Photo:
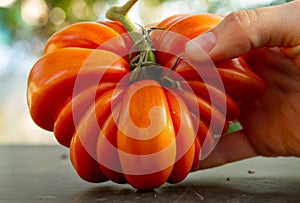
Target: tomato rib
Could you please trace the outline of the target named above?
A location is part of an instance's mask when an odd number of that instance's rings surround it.
[[[151,80],[142,80],[134,83],[129,86],[126,92],[122,103],[121,112],[118,123],[117,144],[119,151],[120,162],[126,178],[128,182],[134,187],[141,190],[152,189],[161,186],[168,178],[172,171],[173,165],[176,159],[176,146],[174,129],[167,100],[163,89],[158,82]]]
[[[197,118],[201,120],[205,120],[207,122],[211,123],[210,125],[211,127],[214,131],[214,133],[221,134],[226,132],[227,131],[226,126],[228,126],[228,121],[226,118],[226,112],[221,112],[220,110],[213,106],[211,106],[209,102],[202,98],[194,94],[187,92],[185,92],[183,98],[185,101],[190,111],[194,113]]]
[[[92,22],[79,22],[81,23],[76,23],[68,26],[64,28],[53,34],[47,43],[44,50],[44,54],[46,54],[56,50],[68,47],[73,47],[94,49],[101,48],[101,49],[111,51],[116,53],[121,50],[125,49],[126,45],[122,38],[116,31],[106,25]],[[109,41],[112,43],[105,43]]]
[[[187,176],[190,171],[192,167],[195,153],[195,144],[194,144],[196,137],[192,121],[190,117],[190,113],[186,105],[180,95],[174,91],[170,89],[166,89],[165,92],[168,102],[175,132],[176,138],[176,161],[173,168],[172,172],[168,178],[167,182],[172,183],[177,183],[183,180]]]
[[[122,89],[117,90],[117,92],[113,89],[106,92],[102,95],[95,101],[95,105],[91,105],[82,118],[79,122],[73,135],[70,147],[70,157],[73,165],[80,177],[87,181],[94,182],[102,182],[104,179],[101,177],[106,177],[101,170],[97,161],[96,145],[102,125],[110,114],[112,102],[121,101],[123,93]],[[100,179],[98,176],[99,173]]]
[[[78,48],[64,48],[43,56],[34,66],[29,75],[28,90],[28,104],[33,120],[41,127],[47,130],[53,130],[55,116],[58,112],[58,110],[65,101],[73,95],[83,90],[92,86],[97,86],[100,81],[103,82],[108,81],[113,82],[117,82],[125,76],[129,71],[129,65],[124,59],[113,53],[101,50],[93,50]],[[99,59],[101,59],[102,63],[99,67]],[[57,60],[58,56],[62,59]]]
[[[118,153],[117,142],[117,134],[118,128],[116,124],[120,113],[121,101],[112,111],[101,127],[101,132],[99,133],[99,137],[96,145],[97,149],[97,159],[100,168],[105,175],[112,181],[118,183],[128,183],[123,173]]]
[[[237,118],[240,114],[240,108],[238,104],[225,92],[227,90],[224,90],[224,92],[217,88],[212,85],[199,81],[182,81],[183,87],[184,90],[188,89],[183,86],[188,85],[194,92],[194,93],[200,97],[204,97],[206,100],[210,102],[210,104],[215,106],[220,109],[220,108],[224,108],[224,103],[226,106],[226,117],[229,121],[230,120]]]
[[[93,104],[96,99],[107,91],[112,89],[116,87],[116,83],[104,82],[106,83],[102,83],[97,87],[93,87],[83,91],[76,95],[66,100],[67,102],[61,106],[56,117],[53,130],[56,138],[59,143],[69,148],[73,134],[76,125],[81,119],[85,112],[91,104]]]

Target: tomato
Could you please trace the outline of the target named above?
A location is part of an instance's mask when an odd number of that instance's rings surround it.
[[[208,14],[191,15],[187,14],[179,14],[167,18],[156,26],[164,30],[152,30],[151,34],[143,36],[153,44],[156,63],[135,63],[145,56],[143,50],[138,50],[132,38],[120,22],[110,21],[94,23],[88,22],[77,23],[64,28],[53,35],[46,44],[43,56],[33,66],[28,79],[27,98],[31,116],[37,125],[46,130],[53,131],[58,142],[63,145],[70,148],[71,161],[79,176],[86,181],[99,182],[110,180],[117,183],[127,183],[140,190],[154,189],[166,183],[177,183],[183,180],[191,171],[196,170],[201,163],[200,159],[206,157],[213,149],[218,140],[216,136],[226,133],[230,121],[237,119],[240,113],[239,104],[256,98],[264,91],[264,84],[260,78],[254,74],[242,58],[223,61],[208,67],[206,63],[196,63],[184,55],[184,46],[187,41],[219,24],[223,18],[216,15]]]

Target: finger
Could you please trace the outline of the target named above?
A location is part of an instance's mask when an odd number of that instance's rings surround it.
[[[300,67],[300,45],[294,47],[290,47],[282,49],[285,54],[289,56],[289,57],[294,59],[295,64],[299,67]]]
[[[247,10],[230,13],[221,23],[211,30],[195,38],[186,44],[186,52],[194,60],[200,61],[207,57],[198,53],[203,53],[202,50],[206,51],[210,58],[216,61],[240,56],[253,48],[259,48],[267,46],[295,47],[300,44],[300,28],[299,30],[300,23],[299,19],[300,15],[300,2],[299,0],[277,6],[266,7],[253,10]]]
[[[257,156],[257,154],[245,135],[242,131],[238,131],[228,135],[221,137],[215,148],[207,158],[201,161],[197,168],[195,170],[203,169],[208,168],[219,166],[228,163],[248,158],[252,157]]]

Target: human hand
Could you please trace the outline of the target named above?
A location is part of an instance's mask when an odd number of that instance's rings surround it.
[[[218,61],[241,56],[247,53],[246,60],[254,72],[264,80],[266,85],[266,89],[263,95],[256,101],[249,103],[245,103],[241,105],[241,115],[239,119],[243,127],[243,130],[221,137],[215,149],[206,159],[201,162],[199,168],[208,168],[251,157],[258,156],[295,156],[300,157],[300,1],[299,0],[277,6],[260,8],[259,9],[230,13],[220,24],[210,31],[194,39],[186,45],[186,51],[189,56],[195,60],[200,61],[207,56],[202,56],[196,53],[201,53],[200,46],[204,49],[213,61]]]

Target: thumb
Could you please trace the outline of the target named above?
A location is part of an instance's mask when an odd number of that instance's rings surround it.
[[[186,52],[188,56],[197,61],[203,60],[208,57],[201,54],[204,50],[212,60],[217,61],[237,57],[243,55],[251,49],[255,48],[280,46],[290,48],[300,46],[300,20],[300,1],[298,0],[276,6],[265,7],[252,10],[246,10],[232,13],[225,17],[223,21],[211,30],[198,36],[186,44]]]

